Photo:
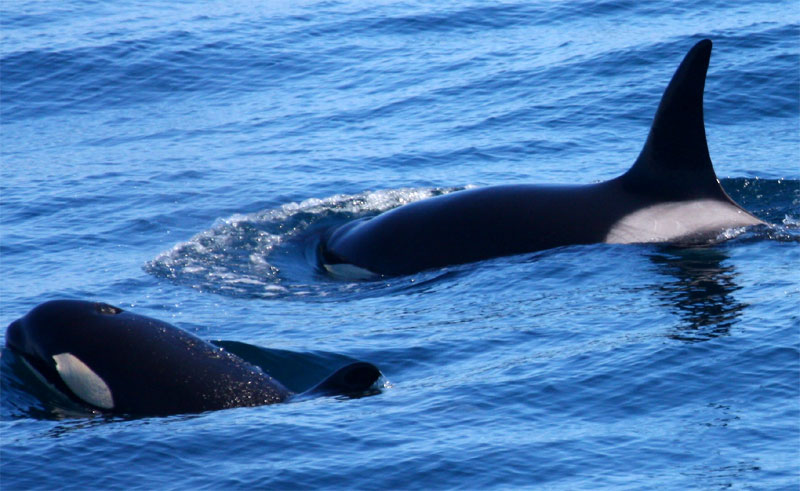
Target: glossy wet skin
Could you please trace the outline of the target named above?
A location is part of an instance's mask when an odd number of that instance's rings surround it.
[[[408,274],[426,269],[548,249],[568,244],[656,242],[709,239],[726,227],[753,225],[761,222],[736,206],[716,200],[663,201],[644,194],[628,191],[620,179],[597,184],[574,186],[539,186],[533,185],[499,186],[458,192],[406,205],[372,219],[353,222],[334,231],[327,240],[327,246],[341,262],[351,262],[369,271],[392,275]]]
[[[165,322],[123,311],[104,304],[67,300],[46,302],[9,326],[6,337],[7,346],[23,356],[35,369],[57,388],[82,403],[114,412],[132,414],[171,414],[275,403],[287,399],[292,393],[258,368],[231,354]],[[90,381],[91,387],[101,391],[104,384],[110,392],[111,403],[105,398],[87,400],[85,393],[76,394],[73,385],[81,374]]]
[[[520,185],[499,186],[458,192],[409,204],[370,219],[355,221],[330,231],[323,241],[321,254],[323,266],[330,271],[347,271],[343,264],[363,276],[365,272],[384,275],[408,274],[427,269],[497,257],[537,251],[567,245],[604,242],[619,243],[694,241],[712,238],[726,229],[764,223],[747,213],[731,200],[720,186],[713,169],[706,142],[702,104],[705,79],[711,52],[711,41],[703,40],[691,49],[675,73],[663,96],[642,152],[630,170],[618,178],[596,184],[556,186]]]

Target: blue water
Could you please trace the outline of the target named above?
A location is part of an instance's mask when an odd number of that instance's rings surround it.
[[[155,418],[107,417],[68,410],[9,368],[10,353],[3,350],[0,474],[1,488],[302,488],[797,489],[800,478],[800,12],[797,1],[705,1],[698,8],[666,1],[357,2],[349,1],[165,2],[3,1],[0,34],[0,221],[0,325],[5,326],[40,302],[60,297],[99,300],[176,324],[206,339],[286,353],[285,377],[292,377],[293,360],[359,359],[376,364],[384,375],[377,392],[361,398],[314,398],[270,406]],[[775,226],[746,231],[715,247],[684,249],[654,245],[578,245],[372,282],[344,282],[317,272],[308,256],[320,228],[463,187],[511,183],[589,183],[614,177],[627,170],[643,144],[660,95],[687,49],[706,36],[715,42],[706,88],[705,111],[710,152],[723,186],[740,204]]]

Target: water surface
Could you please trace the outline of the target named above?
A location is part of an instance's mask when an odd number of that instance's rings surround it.
[[[360,2],[356,1],[132,3],[21,1],[2,5],[0,221],[0,324],[6,325],[42,301],[59,298],[92,299],[165,320],[208,339],[268,348],[292,361],[360,359],[376,364],[385,375],[378,393],[357,399],[315,398],[285,404],[161,418],[114,418],[71,411],[45,394],[31,394],[3,354],[0,474],[4,488],[106,487],[425,488],[796,488],[800,475],[799,229],[800,209],[800,45],[797,2],[705,2],[698,9],[666,2]],[[716,246],[690,249],[653,245],[578,245],[372,282],[338,281],[315,270],[307,255],[322,227],[464,187],[512,183],[590,183],[618,176],[635,161],[661,94],[687,49],[706,36],[715,42],[706,88],[705,113],[710,152],[722,184],[733,198],[774,227],[731,232],[732,239]]]

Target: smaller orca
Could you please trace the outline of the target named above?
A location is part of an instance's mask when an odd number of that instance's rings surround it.
[[[321,267],[335,275],[353,279],[366,279],[381,275],[403,275],[429,269],[498,257],[533,252],[568,245],[599,243],[698,243],[714,241],[725,230],[765,223],[744,210],[725,193],[716,177],[707,147],[703,114],[703,93],[712,46],[708,39],[699,42],[689,51],[673,76],[663,95],[644,146],[632,167],[624,174],[608,181],[593,184],[545,185],[516,184],[465,190],[407,204],[371,218],[355,220],[328,231],[321,240],[318,257]]]
[[[265,405],[286,401],[296,395],[260,368],[227,351],[163,321],[131,313],[107,304],[72,300],[59,300],[43,303],[9,325],[6,334],[6,346],[21,356],[42,379],[74,401],[104,412],[139,416],[190,413],[237,407]],[[361,393],[370,388],[382,374],[370,363],[358,362],[344,367],[301,395],[333,395]]]

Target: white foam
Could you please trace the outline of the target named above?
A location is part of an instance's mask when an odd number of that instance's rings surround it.
[[[352,195],[337,194],[326,198],[312,198],[249,214],[235,214],[227,218],[217,219],[212,227],[160,254],[145,266],[146,270],[177,279],[186,275],[193,286],[233,292],[257,293],[269,296],[289,292],[283,287],[279,292],[275,285],[281,281],[279,268],[272,263],[273,252],[284,243],[321,221],[338,214],[350,219],[367,214],[376,214],[415,201],[458,190],[454,188],[406,188],[392,190],[370,191]],[[375,276],[365,270],[335,266],[333,274],[344,279],[367,279]]]
[[[352,195],[335,195],[324,199],[310,198],[298,203],[289,203],[276,208],[250,214],[236,214],[230,217],[216,220],[211,229],[199,233],[187,241],[176,244],[173,248],[158,255],[152,262],[159,263],[171,268],[178,268],[192,272],[201,269],[199,265],[192,262],[192,258],[212,256],[232,245],[239,245],[237,240],[242,232],[240,227],[250,224],[271,224],[280,225],[300,214],[309,215],[312,219],[325,216],[331,212],[354,214],[381,212],[404,204],[457,190],[447,189],[425,188],[421,189],[405,188],[394,190],[373,191]],[[249,256],[254,263],[267,264],[266,261],[253,261],[254,257],[264,257],[276,246],[309,224],[300,223],[284,230],[279,234],[269,233],[262,230],[248,230],[256,236],[249,241],[257,244]]]
[[[72,392],[81,399],[90,404],[105,409],[113,409],[114,403],[111,391],[103,379],[94,372],[81,360],[70,353],[62,353],[52,356],[56,363],[56,369],[62,379]]]

